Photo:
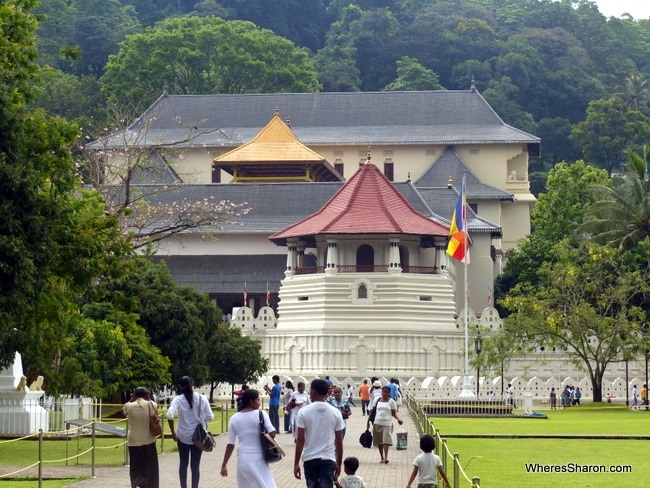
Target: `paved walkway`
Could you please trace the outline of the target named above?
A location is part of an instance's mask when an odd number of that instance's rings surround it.
[[[398,414],[404,421],[403,427],[409,434],[408,449],[399,451],[392,447],[389,451],[389,464],[385,465],[379,464],[379,454],[377,448],[365,449],[358,442],[359,437],[365,429],[366,419],[362,416],[360,407],[352,408],[352,415],[347,422],[347,432],[344,441],[344,457],[355,456],[361,461],[357,474],[363,477],[368,488],[393,488],[405,485],[412,470],[412,461],[419,452],[419,443],[415,427],[410,418],[405,404]],[[219,473],[227,440],[227,435],[216,436],[217,444],[213,452],[203,454],[201,465],[201,488],[234,488],[236,472],[236,450],[228,464],[230,475],[226,478],[222,478]],[[276,437],[287,454],[283,460],[272,465],[273,474],[278,488],[304,487],[306,481],[294,479],[293,467],[294,447],[292,434],[281,434]],[[100,467],[96,467],[96,478],[87,480],[70,485],[74,488],[123,488],[129,486],[128,467]],[[178,470],[179,458],[177,452],[159,456],[161,488],[178,487]],[[400,429],[395,421],[395,430]],[[395,435],[392,441],[396,444]]]

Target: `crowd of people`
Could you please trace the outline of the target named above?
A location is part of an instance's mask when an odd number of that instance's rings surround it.
[[[264,456],[260,439],[262,428],[273,440],[280,431],[279,406],[284,406],[284,432],[293,434],[295,445],[293,472],[295,479],[305,479],[307,488],[365,488],[363,478],[358,475],[359,461],[356,457],[343,458],[343,441],[346,429],[346,421],[350,416],[356,393],[361,401],[362,415],[367,416],[367,429],[372,425],[373,446],[378,448],[381,464],[388,464],[388,449],[392,444],[393,418],[401,425],[404,421],[397,415],[402,396],[399,380],[393,379],[383,386],[378,378],[366,379],[358,389],[348,384],[346,389],[334,385],[328,378],[312,380],[308,393],[303,382],[299,382],[295,390],[291,380],[282,385],[276,374],[272,378],[273,384],[263,387],[269,398],[269,412],[260,409],[260,392],[244,385],[237,393],[237,412],[229,419],[228,438],[220,470],[221,477],[229,477],[228,462],[237,448],[236,485],[241,488],[276,488],[273,474]],[[179,394],[170,401],[167,416],[171,436],[177,444],[180,459],[179,470],[179,483],[182,488],[188,488],[188,465],[191,472],[191,488],[198,488],[200,479],[200,464],[203,450],[195,444],[193,437],[197,424],[206,426],[215,417],[207,400],[193,389],[192,380],[186,376],[179,379],[178,388]],[[130,460],[131,488],[159,488],[159,472],[155,438],[150,429],[151,416],[157,416],[157,404],[150,399],[150,392],[142,387],[135,390],[131,399],[124,406],[123,410],[129,420],[128,441]],[[413,461],[413,470],[407,483],[409,487],[419,477],[418,486],[429,487],[438,486],[438,475],[450,486],[439,459],[433,452],[435,441],[431,436],[423,436],[420,440],[421,454]]]

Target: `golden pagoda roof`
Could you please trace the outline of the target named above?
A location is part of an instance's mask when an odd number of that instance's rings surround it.
[[[231,174],[235,177],[233,181],[293,180],[308,181],[340,181],[344,178],[321,156],[301,143],[287,124],[281,120],[280,116],[277,112],[263,129],[250,141],[214,159],[213,166],[224,170]]]

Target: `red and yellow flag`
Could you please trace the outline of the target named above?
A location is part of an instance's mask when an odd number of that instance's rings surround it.
[[[447,249],[447,254],[453,258],[468,265],[470,264],[470,257],[469,248],[470,244],[467,229],[467,213],[465,181],[463,177],[463,181],[460,194],[457,201],[451,221],[450,232],[450,238]]]

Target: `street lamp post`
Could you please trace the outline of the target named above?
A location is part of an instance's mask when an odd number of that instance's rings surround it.
[[[645,406],[645,410],[647,413],[648,409],[648,404],[650,404],[650,394],[648,391],[648,354],[650,351],[650,349],[646,349],[645,352]]]
[[[477,361],[480,355],[481,349],[482,344],[481,343],[482,340],[479,334],[475,339],[475,350],[477,357]],[[480,383],[480,366],[477,362],[477,367],[476,388],[476,394],[477,398],[479,397]]]
[[[629,375],[628,364],[628,360],[626,357],[625,362],[625,381],[626,401],[626,406],[629,407]]]

